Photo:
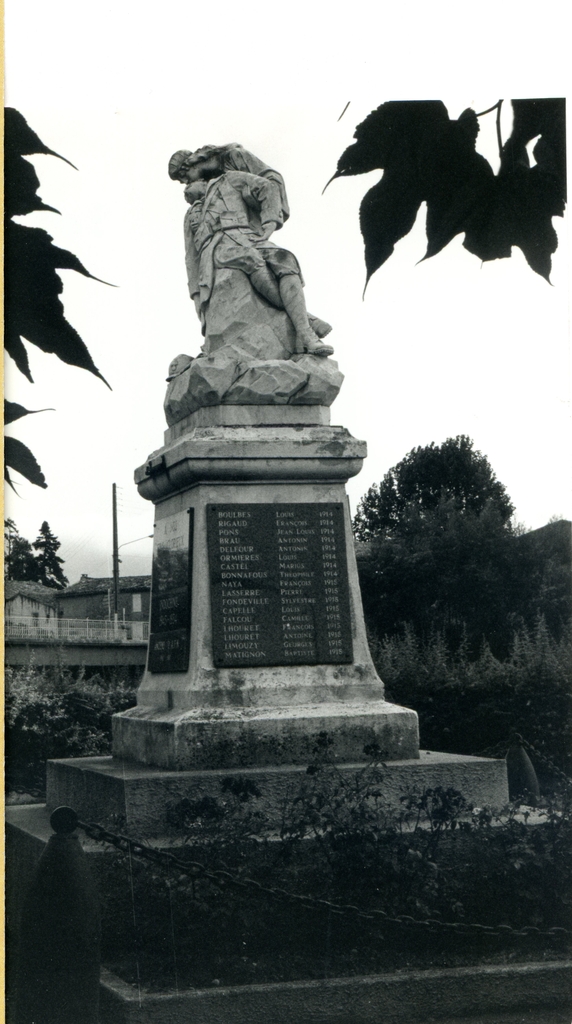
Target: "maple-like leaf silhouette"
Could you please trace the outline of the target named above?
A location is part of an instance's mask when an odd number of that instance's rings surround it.
[[[511,136],[502,149],[500,170],[496,177],[488,161],[475,150],[479,127],[477,114],[469,108],[453,121],[442,101],[390,101],[376,109],[355,129],[356,142],[344,150],[332,179],[381,169],[384,176],[365,195],[360,208],[360,223],[365,245],[366,283],[394,251],[395,244],[411,230],[422,202],[427,203],[427,248],[424,260],[438,254],[457,234],[465,233],[464,246],[485,261],[510,256],[513,245],[520,246],[531,268],[549,280],[552,254],[558,244],[551,217],[563,214],[565,198],[565,114],[564,99],[513,100],[514,122]],[[526,146],[535,136],[540,136],[534,150],[535,166],[530,168]]]
[[[5,110],[4,133],[5,200],[5,217],[22,216],[37,210],[45,210],[58,213],[56,209],[45,204],[36,193],[40,183],[32,164],[24,159],[24,155],[39,154],[53,155],[69,163],[66,159],[48,148],[30,127],[21,113],[15,109],[8,106]]]
[[[23,374],[33,383],[24,339],[69,364],[89,371],[107,383],[95,365],[87,347],[78,333],[65,319],[63,303],[58,298],[64,288],[57,269],[71,269],[88,277],[94,278],[74,254],[53,244],[53,238],[43,229],[16,223],[12,218],[38,211],[59,212],[45,203],[37,193],[40,184],[34,168],[24,155],[39,153],[64,158],[47,147],[30,127],[20,112],[12,108],[5,109],[5,348]],[[43,475],[32,453],[20,442],[10,439],[5,461],[35,484],[46,486]],[[8,463],[8,453],[13,461]]]
[[[6,301],[5,311],[5,347],[22,373],[32,382],[27,353],[21,337],[34,344],[45,352],[54,353],[64,362],[88,370],[104,380],[79,334],[65,318],[63,305],[59,298],[64,286],[55,269],[72,269],[88,277],[92,277],[76,256],[68,251],[54,246],[52,237],[44,229],[28,227],[8,220],[5,231],[6,262],[5,277]]]
[[[502,149],[499,173],[492,180],[483,194],[480,204],[467,224],[464,247],[484,260],[510,257],[513,244],[521,249],[530,267],[549,282],[552,256],[559,242],[552,221],[552,216],[563,216],[566,202],[566,167],[565,100],[561,99],[512,100],[514,115],[512,132]],[[538,136],[533,152],[536,163],[531,168],[526,145]]]

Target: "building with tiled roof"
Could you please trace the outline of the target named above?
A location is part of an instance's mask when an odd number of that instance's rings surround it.
[[[102,620],[112,618],[114,610],[114,581],[112,577],[90,577],[83,574],[79,581],[58,592],[57,597],[58,612],[61,617],[77,619],[85,618]],[[125,576],[119,578],[118,609],[118,617],[127,621],[148,621],[151,583],[151,575],[144,576]]]
[[[7,617],[32,617],[42,619],[55,618],[57,614],[57,602],[58,592],[54,589],[37,582],[6,580],[5,585],[5,613]]]

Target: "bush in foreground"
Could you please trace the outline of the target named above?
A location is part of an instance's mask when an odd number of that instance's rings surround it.
[[[6,783],[8,788],[24,789],[42,792],[45,788],[45,763],[47,759],[109,754],[111,749],[111,718],[113,714],[133,705],[135,701],[135,687],[126,674],[117,671],[105,677],[97,673],[88,679],[82,671],[75,675],[69,670],[54,670],[33,668],[15,669],[7,667],[5,680],[6,696],[5,706],[6,722]]]
[[[104,962],[122,977],[151,990],[281,981],[377,973],[399,969],[504,962],[562,956],[571,935],[571,821],[566,801],[543,809],[536,825],[527,824],[528,810],[512,807],[499,815],[487,808],[470,809],[456,790],[438,788],[404,794],[400,811],[386,807],[383,798],[383,763],[373,763],[351,777],[318,758],[311,773],[283,805],[281,827],[266,819],[261,797],[223,778],[218,798],[199,794],[172,806],[173,840],[179,839],[177,857],[200,863],[211,876],[210,880],[196,870],[196,877],[122,853],[107,864]],[[492,934],[466,927],[469,923],[493,928]],[[306,899],[307,903],[285,897],[287,892]],[[521,933],[529,925],[543,934]],[[406,914],[410,923],[397,921]]]

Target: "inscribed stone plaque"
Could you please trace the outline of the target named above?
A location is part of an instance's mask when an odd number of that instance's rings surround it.
[[[160,520],[155,527],[155,539],[152,572],[151,613],[148,666],[149,672],[186,672],[189,664],[192,563],[194,510],[190,509]]]
[[[352,662],[353,657],[343,504],[339,503],[221,504],[207,506],[208,547],[213,631],[213,657],[216,667],[261,666]]]

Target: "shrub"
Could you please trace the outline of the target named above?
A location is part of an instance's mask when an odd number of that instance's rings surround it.
[[[463,644],[456,652],[451,652],[442,636],[435,635],[427,642],[420,641],[407,627],[401,636],[372,642],[372,650],[378,671],[385,682],[387,699],[411,707],[419,713],[422,746],[429,748],[467,754],[477,754],[503,744],[508,748],[511,732],[517,731],[544,755],[566,771],[572,770],[572,633],[570,629],[558,640],[551,636],[541,618],[534,629],[522,629],[514,635],[509,657],[503,660],[496,658],[485,644],[476,659],[470,659]],[[543,763],[534,766],[542,772]]]
[[[180,802],[178,857],[201,863],[211,878],[196,870],[192,878],[176,869],[137,860],[136,855],[119,854],[108,867],[104,961],[122,976],[150,988],[238,984],[370,973],[407,967],[452,966],[479,961],[558,955],[565,948],[567,935],[518,935],[523,927],[570,929],[572,866],[570,862],[571,819],[566,806],[544,808],[538,825],[526,824],[526,814],[513,807],[498,816],[487,808],[469,810],[458,791],[438,787],[404,795],[399,811],[383,805],[383,763],[375,762],[351,776],[318,758],[313,771],[283,805],[280,829],[258,809],[258,797],[243,788],[234,792],[222,780],[219,796]],[[432,923],[428,928],[406,927],[394,920],[402,915]],[[505,929],[491,936],[464,928],[471,923]],[[287,898],[288,892],[310,900],[306,904]],[[452,929],[439,927],[439,923],[460,926]]]
[[[95,673],[88,680],[82,670],[75,675],[68,669],[54,671],[30,667],[20,669],[6,668],[6,779],[8,788],[43,790],[45,786],[45,763],[47,759],[109,754],[111,747],[111,716],[135,703],[134,685],[120,671],[107,678]]]

